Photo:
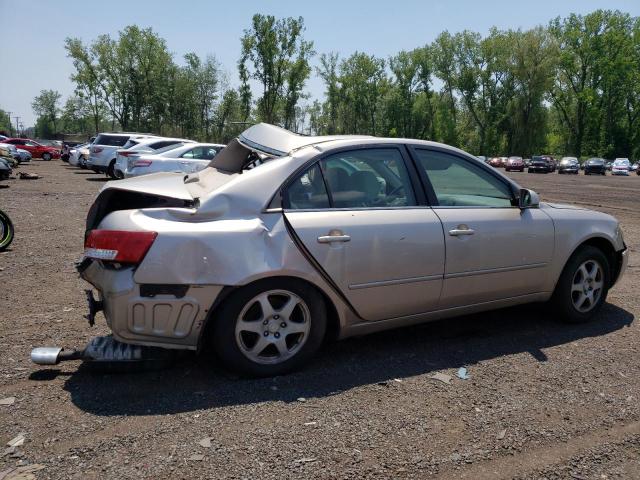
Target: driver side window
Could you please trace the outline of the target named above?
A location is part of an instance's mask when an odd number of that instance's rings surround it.
[[[509,207],[514,206],[514,199],[513,194],[509,186],[478,165],[457,156],[434,150],[416,149],[418,165],[427,175],[438,201],[439,206],[448,207]]]

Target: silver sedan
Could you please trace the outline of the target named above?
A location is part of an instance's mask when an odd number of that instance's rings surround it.
[[[108,183],[99,194],[88,214],[84,261],[78,266],[82,277],[98,291],[99,302],[92,302],[92,314],[101,308],[116,340],[129,344],[195,350],[212,347],[227,366],[248,375],[266,376],[286,373],[309,360],[328,337],[342,338],[438,319],[533,302],[545,302],[554,316],[574,323],[592,319],[625,269],[628,253],[616,218],[575,206],[539,202],[537,193],[520,187],[503,174],[461,150],[433,142],[351,136],[305,137],[262,123],[248,129],[215,157],[212,166],[192,175],[164,173]]]
[[[197,143],[192,142],[175,148],[168,147],[167,149],[157,153],[145,153],[129,158],[124,173],[124,177],[128,178],[162,172],[195,173],[208,167],[213,158],[226,146],[221,144]]]

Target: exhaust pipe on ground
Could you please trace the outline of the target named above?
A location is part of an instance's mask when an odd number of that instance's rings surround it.
[[[79,360],[83,359],[84,351],[71,350],[67,351],[59,347],[41,347],[35,348],[31,351],[31,361],[39,365],[56,365],[62,361],[71,360]]]
[[[174,358],[174,351],[161,348],[127,344],[117,341],[112,335],[94,337],[83,350],[66,350],[60,347],[44,347],[34,348],[31,352],[31,359],[33,363],[40,365],[56,365],[63,361],[81,360],[95,366],[102,366],[105,370],[123,371],[140,369],[147,370],[161,368],[170,365]]]

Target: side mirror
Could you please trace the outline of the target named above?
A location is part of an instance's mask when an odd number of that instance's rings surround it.
[[[519,209],[536,208],[539,206],[539,197],[537,193],[532,190],[526,189],[520,189],[519,194]]]

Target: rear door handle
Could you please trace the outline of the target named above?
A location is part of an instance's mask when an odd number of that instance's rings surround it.
[[[475,233],[475,230],[469,228],[465,225],[460,225],[456,228],[451,230],[449,230],[449,235],[453,236],[457,236],[472,235]]]
[[[340,234],[331,234],[324,236],[319,236],[317,239],[318,243],[323,243],[344,242],[348,242],[352,239],[349,235],[345,235],[340,232]]]

